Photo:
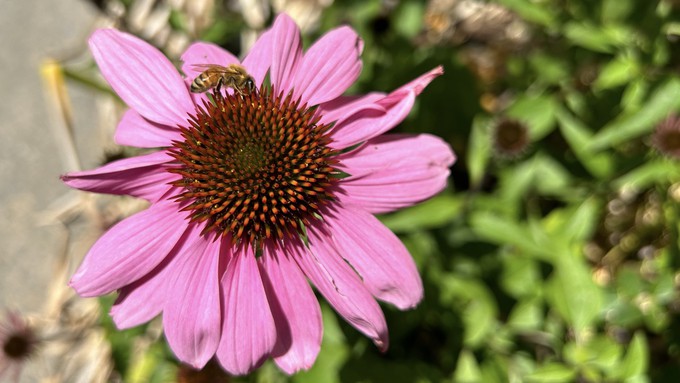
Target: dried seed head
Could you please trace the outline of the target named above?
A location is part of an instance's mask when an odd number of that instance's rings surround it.
[[[493,133],[493,144],[496,151],[499,156],[513,158],[521,155],[527,148],[530,142],[529,132],[527,126],[523,123],[517,120],[507,118],[503,118],[495,125]]]
[[[680,159],[680,118],[675,114],[669,116],[663,121],[657,125],[656,129],[652,137],[652,144],[659,152],[671,158]]]
[[[4,372],[14,375],[14,379],[18,379],[20,371],[24,362],[34,355],[39,343],[36,335],[33,329],[28,324],[17,312],[8,311],[5,320],[0,325],[0,377],[2,377]]]

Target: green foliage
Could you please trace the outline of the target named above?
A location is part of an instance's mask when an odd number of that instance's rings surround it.
[[[515,48],[481,39],[455,44],[425,38],[427,3],[415,0],[403,0],[391,9],[380,0],[336,2],[323,13],[320,33],[343,23],[353,26],[365,40],[364,70],[352,92],[390,91],[441,63],[447,72],[424,91],[408,119],[396,129],[401,132],[438,134],[450,143],[459,159],[452,169],[452,186],[428,202],[380,217],[385,224],[399,235],[417,261],[425,286],[425,299],[414,311],[400,312],[384,305],[391,335],[391,348],[384,355],[324,305],[324,343],[313,369],[287,378],[269,362],[254,375],[234,380],[254,382],[605,382],[676,382],[680,373],[680,297],[678,291],[680,268],[680,163],[655,151],[651,136],[660,120],[680,110],[680,59],[678,43],[680,8],[672,1],[601,0],[507,0],[489,1],[509,8],[526,24],[530,42]],[[150,366],[164,366],[168,354],[152,347],[140,361],[129,363],[129,332],[111,333],[117,365],[124,376],[137,376]],[[500,118],[514,118],[527,126],[529,144],[512,158],[500,156],[494,143],[495,125]],[[501,56],[499,74],[491,79],[480,75],[467,58],[479,48]],[[237,27],[219,18],[203,37],[222,44],[232,40]],[[482,100],[493,98],[491,108]]]

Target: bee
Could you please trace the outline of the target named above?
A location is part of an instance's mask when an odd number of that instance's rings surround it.
[[[191,84],[190,90],[194,93],[202,93],[214,88],[219,92],[222,86],[230,87],[240,94],[249,93],[253,92],[255,89],[254,79],[249,75],[243,66],[236,64],[231,64],[227,66],[223,66],[212,64],[198,64],[192,66],[195,68],[202,68],[205,70],[195,78]]]

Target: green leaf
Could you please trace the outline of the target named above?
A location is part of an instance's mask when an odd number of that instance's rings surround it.
[[[465,345],[474,348],[482,346],[493,333],[496,323],[497,310],[493,298],[490,294],[485,294],[469,302],[463,313],[463,319],[465,326],[465,332],[463,341]]]
[[[498,1],[521,16],[524,20],[545,26],[546,27],[551,28],[556,25],[556,17],[549,7],[544,6],[541,4],[533,1],[525,0],[500,0]]]
[[[512,310],[509,316],[507,323],[513,330],[525,331],[532,330],[539,330],[543,324],[544,315],[543,314],[543,308],[540,300],[536,299],[528,300],[520,301]]]
[[[394,232],[410,232],[441,227],[459,215],[464,202],[460,197],[449,194],[441,194],[412,207],[387,215],[381,217],[381,221]]]
[[[605,126],[588,144],[586,150],[599,150],[616,145],[644,134],[649,133],[653,130],[654,125],[670,114],[674,110],[680,108],[680,79],[672,77],[656,89],[644,106],[637,112],[630,114],[623,115]]]
[[[541,80],[548,84],[562,84],[570,75],[570,69],[567,64],[567,62],[560,57],[545,54],[538,52],[530,55],[528,59],[531,66]]]
[[[651,292],[652,292],[656,300],[661,304],[671,304],[676,299],[676,295],[677,289],[675,279],[676,278],[673,272],[669,271],[657,277]]]
[[[613,170],[613,162],[611,156],[607,153],[598,153],[586,149],[588,145],[592,140],[593,135],[584,124],[562,108],[558,108],[556,115],[560,127],[560,131],[572,150],[583,166],[594,176],[600,178],[608,178]]]
[[[602,16],[605,22],[618,21],[624,21],[631,13],[634,9],[635,1],[637,0],[602,0]]]
[[[566,38],[575,45],[589,49],[596,52],[605,53],[612,53],[617,43],[614,39],[603,30],[601,26],[586,22],[582,22],[570,21],[565,25],[563,33]]]
[[[137,356],[130,361],[130,366],[125,377],[125,381],[131,383],[145,383],[155,381],[168,381],[162,378],[167,378],[176,373],[176,367],[166,362],[163,349],[160,344],[153,344],[142,354]]]
[[[547,383],[552,383],[573,382],[577,372],[564,364],[553,362],[540,366],[530,374],[526,376],[526,382]]]
[[[644,321],[644,315],[635,304],[629,301],[620,299],[616,299],[614,302],[610,302],[607,308],[607,315],[608,323],[618,326],[630,328],[642,325]]]
[[[626,174],[613,181],[614,188],[630,188],[634,190],[644,190],[656,184],[665,184],[673,182],[677,182],[680,178],[680,168],[676,162],[661,158],[646,163],[632,170]]]
[[[571,182],[571,174],[565,169],[563,165],[550,157],[539,152],[529,164],[529,166],[534,175],[534,186],[537,191],[544,195],[573,195],[573,191],[570,190]]]
[[[508,211],[512,212],[511,208],[515,207],[518,202],[523,200],[531,192],[537,192],[542,195],[553,196],[561,196],[573,198],[574,194],[574,190],[570,188],[571,184],[571,175],[561,164],[548,156],[540,152],[535,154],[532,158],[510,168],[506,168],[501,174],[501,190],[503,203],[506,204]]]
[[[597,227],[599,215],[601,214],[602,204],[594,197],[587,199],[577,206],[565,209],[556,209],[545,220],[549,228],[548,233],[560,238],[566,243],[580,242],[590,238]]]
[[[441,295],[440,299],[445,303],[451,303],[457,306],[463,303],[462,317],[464,325],[464,337],[463,341],[466,346],[475,348],[480,346],[492,335],[496,325],[496,319],[498,311],[494,297],[490,290],[483,284],[473,279],[467,278],[461,278],[456,275],[450,274],[442,277],[440,281],[441,288]]]
[[[620,86],[639,76],[640,69],[638,62],[631,57],[623,56],[615,59],[606,64],[601,70],[599,75],[593,85],[595,90],[600,91]]]
[[[483,212],[476,212],[471,219],[471,225],[474,232],[481,237],[500,245],[510,245],[514,246],[519,250],[535,256],[551,258],[553,255],[548,237],[539,237],[534,234],[527,228],[507,218],[497,216],[491,213]]]
[[[646,283],[641,275],[640,275],[638,267],[630,266],[625,266],[620,268],[616,275],[615,284],[617,295],[630,300],[642,292],[646,290]]]
[[[622,97],[620,104],[624,113],[634,113],[635,111],[639,111],[648,94],[649,88],[649,84],[644,76],[636,79],[632,79],[626,88]]]
[[[408,39],[415,38],[422,30],[422,23],[424,11],[424,3],[411,1],[409,2],[402,2],[394,14],[394,20],[392,24],[397,32]]]
[[[603,297],[601,289],[592,280],[589,269],[574,251],[566,251],[567,244],[562,246],[556,245],[563,250],[555,256],[555,270],[546,287],[546,296],[551,304],[558,312],[573,328],[578,341],[592,326],[603,309]]]
[[[585,359],[581,361],[581,363],[596,366],[600,371],[610,372],[616,369],[619,360],[622,354],[622,346],[610,338],[605,335],[598,335],[591,339],[583,346],[585,353]]]
[[[613,373],[614,377],[622,380],[626,380],[645,375],[647,373],[649,366],[649,350],[646,336],[641,332],[637,332],[633,337],[618,370]]]
[[[526,297],[535,297],[541,294],[542,291],[540,287],[542,283],[539,268],[537,261],[531,258],[519,256],[509,251],[503,258],[503,264],[501,278],[500,282],[505,292],[518,299]]]
[[[492,120],[487,117],[483,117],[477,116],[473,122],[468,147],[467,160],[470,177],[470,184],[476,187],[480,184],[484,176],[488,164],[491,157],[491,128]]]
[[[176,9],[171,9],[169,18],[167,23],[175,30],[186,31],[186,24],[187,24],[185,15],[181,12]]]
[[[533,95],[520,97],[506,110],[506,115],[526,123],[530,133],[531,141],[536,141],[541,139],[551,132],[555,126],[555,112],[557,105],[556,101],[552,95]]]
[[[345,342],[345,338],[339,325],[336,314],[326,304],[322,304],[323,330],[323,338],[321,350],[313,367],[308,371],[303,371],[294,375],[292,381],[298,383],[312,383],[322,381],[332,383],[342,381],[340,374],[342,368],[349,356],[350,351]]]
[[[463,349],[459,356],[453,378],[453,382],[458,383],[479,383],[483,382],[481,372],[478,364],[473,353],[469,350]]]

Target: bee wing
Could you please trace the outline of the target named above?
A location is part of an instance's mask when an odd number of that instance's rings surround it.
[[[203,69],[205,70],[210,69],[214,69],[223,71],[227,69],[226,68],[222,66],[215,64],[192,64],[191,67],[197,69]]]
[[[192,68],[217,71],[229,74],[239,74],[245,71],[241,66],[236,64],[232,64],[226,67],[221,65],[215,64],[192,64]]]

